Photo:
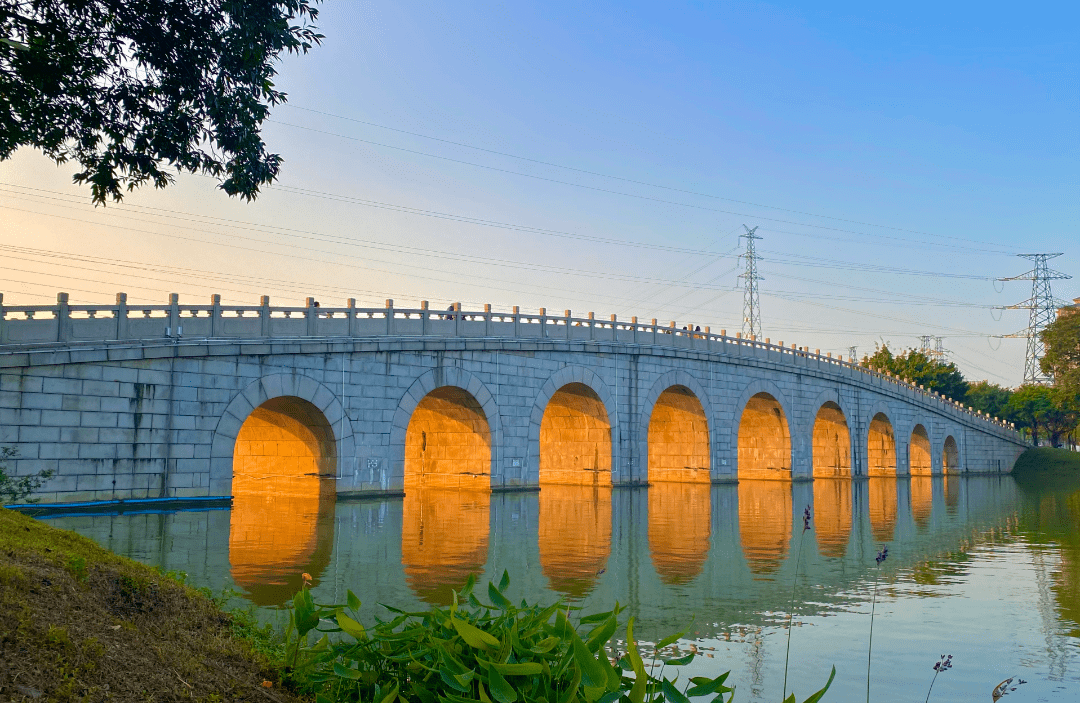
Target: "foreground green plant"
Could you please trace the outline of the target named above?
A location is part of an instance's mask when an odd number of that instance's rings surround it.
[[[669,678],[663,675],[668,668],[688,665],[695,654],[661,660],[659,652],[687,633],[683,631],[657,641],[651,669],[647,670],[634,637],[632,617],[626,624],[623,652],[609,656],[609,644],[621,625],[618,619],[621,608],[582,617],[575,626],[568,618],[571,608],[560,602],[544,607],[512,602],[503,594],[510,582],[505,572],[499,584],[488,583],[486,604],[474,595],[475,580],[471,577],[447,610],[434,606],[425,612],[408,612],[385,606],[393,617],[385,621],[377,618],[370,630],[359,623],[360,600],[349,590],[346,605],[315,604],[306,583],[292,601],[286,635],[286,674],[295,687],[314,693],[319,703],[346,701],[444,703],[663,703],[690,703],[689,697],[710,696],[710,703],[731,703],[734,693],[725,683],[730,672],[714,677]],[[804,703],[816,703],[825,694],[835,675],[835,667],[825,686]],[[784,703],[795,703],[793,693]],[[659,675],[651,674],[659,663]]]
[[[7,462],[12,461],[18,457],[18,451],[14,448],[5,446],[0,448],[0,505],[19,502],[24,500],[28,503],[35,503],[38,499],[29,499],[30,495],[41,487],[45,481],[53,477],[54,473],[52,470],[42,470],[36,474],[19,477],[9,476]]]

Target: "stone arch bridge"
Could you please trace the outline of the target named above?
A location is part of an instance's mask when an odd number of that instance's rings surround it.
[[[230,306],[213,296],[211,304],[130,305],[122,293],[114,305],[71,305],[63,293],[55,306],[3,306],[0,297],[0,443],[17,450],[16,475],[55,471],[37,497],[47,502],[230,496],[241,482],[257,482],[266,472],[314,479],[336,495],[393,494],[423,485],[515,490],[551,484],[635,485],[657,483],[1007,472],[1026,445],[1013,427],[913,385],[814,350],[670,323],[538,313],[478,311],[395,308],[319,307],[310,298],[304,307]]]

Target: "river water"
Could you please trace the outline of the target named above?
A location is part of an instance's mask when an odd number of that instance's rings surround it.
[[[562,597],[597,612],[620,602],[637,618],[639,638],[653,641],[693,623],[678,649],[700,653],[684,675],[715,675],[730,668],[739,701],[780,700],[791,611],[789,679],[800,701],[823,684],[834,664],[838,675],[825,701],[860,701],[866,698],[868,648],[873,598],[872,701],[924,700],[939,654],[953,654],[953,668],[937,678],[931,701],[990,700],[993,687],[1012,675],[1026,680],[1005,701],[1080,701],[1080,489],[1019,485],[1009,476],[815,481],[811,484],[745,480],[737,485],[659,484],[636,490],[549,485],[540,492],[508,493],[431,489],[396,498],[334,503],[332,496],[282,487],[242,497],[226,510],[52,516],[49,523],[90,536],[106,548],[163,569],[187,572],[191,585],[235,589],[273,620],[281,620],[280,606],[299,587],[302,572],[311,574],[317,601],[342,602],[349,587],[363,600],[368,619],[379,613],[379,602],[409,609],[446,601],[470,573],[496,582],[505,568],[511,575],[510,596],[547,602]],[[889,556],[879,567],[874,556],[886,544]],[[810,530],[804,530],[803,509],[810,506]]]

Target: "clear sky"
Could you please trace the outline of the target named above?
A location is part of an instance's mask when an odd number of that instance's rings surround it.
[[[1030,282],[994,282],[1030,268],[1017,252],[1064,252],[1052,265],[1075,279],[1054,282],[1057,298],[1080,296],[1080,6],[1076,3],[903,3],[895,7],[849,3],[447,3],[349,0],[323,3],[319,25],[326,42],[309,56],[284,58],[278,83],[291,97],[266,123],[265,137],[286,160],[282,180],[251,205],[227,198],[207,177],[184,175],[167,191],[139,190],[118,206],[93,208],[88,191],[70,185],[74,165],[58,166],[26,149],[0,165],[0,286],[6,304],[49,302],[65,290],[76,303],[107,303],[121,290],[134,302],[164,303],[170,291],[195,304],[218,292],[226,303],[255,304],[262,293],[278,304],[299,304],[309,295],[332,307],[354,296],[360,305],[478,304],[652,319],[738,331],[742,321],[742,224],[758,227],[764,335],[836,353],[872,351],[876,341],[914,347],[919,335],[936,334],[967,377],[1014,385],[1023,379],[1024,341],[995,338],[1027,327],[1026,312],[993,310],[1029,298]]]

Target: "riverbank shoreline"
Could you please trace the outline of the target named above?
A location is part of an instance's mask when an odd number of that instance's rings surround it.
[[[1019,485],[1035,483],[1045,484],[1049,482],[1053,484],[1061,483],[1064,488],[1080,487],[1080,452],[1046,447],[1030,448],[1018,458],[1011,473]]]
[[[305,700],[280,687],[280,670],[238,632],[246,625],[220,609],[205,593],[191,588],[174,577],[105,550],[87,538],[45,524],[14,511],[0,508],[0,700],[120,700],[273,701],[284,703]]]

